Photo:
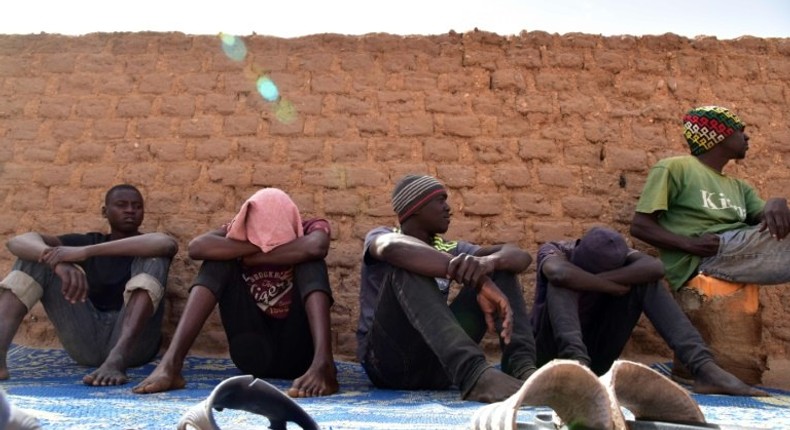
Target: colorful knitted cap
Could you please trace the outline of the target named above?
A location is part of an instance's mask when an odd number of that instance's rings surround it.
[[[726,108],[715,106],[704,106],[695,108],[686,113],[683,118],[684,128],[684,136],[690,148],[692,155],[699,155],[706,152],[719,143],[731,135],[737,130],[744,130],[744,125],[740,118]]]
[[[407,175],[398,182],[395,187],[392,194],[392,203],[394,211],[396,212],[400,223],[404,221],[411,215],[427,203],[434,197],[446,191],[444,186],[438,180],[433,177],[429,176]]]

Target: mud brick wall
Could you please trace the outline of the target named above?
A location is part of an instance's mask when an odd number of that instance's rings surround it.
[[[382,34],[360,36],[320,35],[290,39],[259,36],[244,37],[248,57],[237,62],[224,55],[219,37],[163,33],[0,36],[0,238],[34,230],[49,233],[105,229],[100,210],[105,189],[125,181],[141,187],[148,205],[144,231],[164,230],[177,238],[182,248],[172,266],[165,331],[172,334],[199,264],[185,256],[190,238],[229,221],[243,200],[260,187],[280,187],[291,194],[306,214],[330,218],[334,238],[328,260],[336,301],[332,314],[335,349],[340,357],[353,356],[362,239],[370,227],[395,223],[388,198],[393,185],[405,172],[433,173],[448,185],[454,217],[449,235],[483,243],[512,241],[534,253],[547,240],[575,237],[592,225],[607,224],[625,233],[649,167],[661,157],[687,152],[680,134],[680,116],[694,105],[718,104],[734,108],[745,121],[752,138],[748,158],[727,171],[751,181],[765,196],[787,196],[790,188],[790,39],[689,39],[675,35],[606,37],[580,34],[556,35],[532,31],[509,37],[478,32],[406,37]],[[767,287],[761,292],[767,353],[783,357],[790,353],[789,287]],[[32,345],[58,344],[40,305],[26,319],[16,341]],[[283,106],[265,101],[256,90],[255,78],[266,72],[297,113],[283,121],[276,116]],[[192,352],[223,354],[226,350],[224,335],[215,312]],[[635,351],[668,353],[648,323],[642,321],[629,348]],[[522,277],[528,302],[532,303],[534,267]],[[5,248],[0,253],[0,268],[5,273],[14,261]],[[634,246],[652,253],[650,246],[636,242]]]

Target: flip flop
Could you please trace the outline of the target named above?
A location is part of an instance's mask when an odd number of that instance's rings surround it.
[[[221,411],[226,408],[231,409],[241,410],[265,416],[270,422],[269,428],[273,430],[286,430],[286,422],[293,422],[305,430],[319,430],[317,423],[294,401],[275,387],[268,383],[251,375],[244,375],[229,378],[223,381],[215,387],[207,399],[190,408],[181,418],[177,426],[178,430],[196,429],[201,430],[221,430],[213,416],[213,410]]]
[[[558,359],[552,361],[535,372],[514,395],[504,401],[483,406],[473,414],[471,430],[581,429],[590,428],[606,430],[676,430],[721,428],[717,425],[707,424],[701,410],[687,390],[645,365],[625,360],[617,360],[606,375],[599,377],[576,361]],[[550,407],[554,413],[538,413],[533,422],[517,423],[517,412],[522,405]],[[635,420],[625,420],[621,406],[634,414]]]
[[[638,421],[655,421],[702,426],[707,424],[704,416],[699,406],[686,389],[649,367],[639,363],[625,360],[616,360],[608,372],[600,378],[609,391],[611,396],[617,399],[618,403],[630,411]]]
[[[7,430],[40,430],[41,428],[37,419],[10,404],[7,399],[4,391],[0,388],[0,429]]]
[[[556,428],[557,421],[567,424],[572,429],[599,429],[604,430],[625,429],[625,421],[619,406],[611,400],[608,390],[593,372],[576,361],[556,359],[543,366],[528,378],[519,390],[506,400],[481,407],[473,415],[471,429],[476,430],[515,430],[536,428]],[[557,416],[548,424],[545,419],[536,419],[536,423],[517,423],[518,410],[522,405],[550,407]]]

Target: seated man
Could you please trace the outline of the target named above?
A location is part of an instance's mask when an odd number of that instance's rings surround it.
[[[333,302],[325,260],[330,240],[330,224],[324,219],[302,220],[298,208],[286,193],[276,188],[266,188],[258,191],[243,204],[239,212],[228,225],[199,236],[191,241],[188,249],[190,258],[204,261],[189,294],[187,302],[171,343],[157,367],[148,377],[132,390],[137,394],[153,393],[183,388],[186,383],[181,373],[184,359],[203,325],[217,303],[228,341],[231,359],[242,372],[260,378],[296,378],[288,392],[291,397],[313,397],[333,394],[339,390],[330,337],[330,307]]]
[[[745,159],[749,137],[744,131],[745,126],[738,116],[723,107],[706,106],[693,109],[684,116],[684,134],[692,155],[665,158],[652,167],[637,205],[630,232],[635,237],[658,248],[670,286],[676,290],[699,273],[731,282],[759,284],[776,284],[790,282],[790,241],[783,240],[790,231],[790,213],[786,198],[772,198],[764,202],[755,189],[742,180],[724,174],[722,170],[729,161]]]
[[[701,337],[674,300],[662,279],[664,271],[660,260],[629,248],[621,234],[606,228],[594,227],[579,240],[548,242],[539,248],[537,259],[537,283],[532,318],[538,352],[537,364],[542,365],[555,358],[574,359],[587,366],[598,375],[604,374],[619,357],[640,317],[643,312],[683,364],[687,366],[695,377],[693,391],[700,393],[743,395],[767,395],[761,391],[747,385],[718,366]]]
[[[376,387],[398,389],[447,389],[453,385],[459,387],[463,399],[485,402],[501,401],[516,392],[527,378],[536,370],[534,342],[521,286],[516,276],[531,264],[530,254],[511,244],[482,247],[463,241],[446,241],[440,235],[448,230],[451,215],[445,187],[433,177],[409,175],[399,181],[393,192],[392,200],[401,228],[378,227],[369,232],[365,240],[361,274],[360,315],[357,333],[358,348],[357,355],[370,379]],[[479,344],[487,329],[499,335],[502,349],[502,372],[489,364]],[[448,294],[453,281],[461,285],[457,295],[448,307]]]
[[[170,262],[178,249],[178,244],[173,238],[161,233],[141,233],[139,229],[144,217],[143,195],[133,186],[124,184],[112,187],[106,194],[102,214],[109,223],[110,233],[69,234],[54,236],[32,232],[17,236],[8,241],[7,248],[18,258],[12,270],[0,284],[0,380],[9,378],[6,360],[8,348],[26,313],[40,300],[66,352],[79,364],[99,368],[82,379],[89,385],[119,385],[127,382],[126,368],[148,363],[159,350],[161,339],[161,324],[164,308],[161,304],[165,289]]]

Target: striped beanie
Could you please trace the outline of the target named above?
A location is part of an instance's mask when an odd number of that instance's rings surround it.
[[[396,185],[392,194],[392,202],[394,211],[397,213],[400,224],[416,211],[422,207],[434,197],[446,191],[444,185],[433,177],[429,176],[407,175],[400,180]]]
[[[690,148],[692,155],[699,155],[704,153],[731,135],[737,130],[744,130],[744,125],[740,118],[726,108],[715,106],[703,106],[692,109],[683,116],[684,130],[684,136]]]

